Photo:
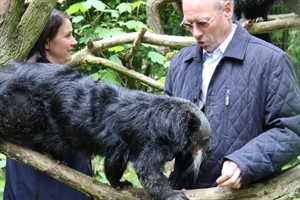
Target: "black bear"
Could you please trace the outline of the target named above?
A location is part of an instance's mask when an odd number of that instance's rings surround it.
[[[180,200],[189,199],[182,193],[172,191],[167,179],[162,172],[162,168],[166,161],[171,161],[178,152],[187,151],[195,152],[199,149],[210,149],[210,126],[205,116],[198,108],[189,101],[177,98],[126,89],[105,82],[92,80],[89,76],[74,70],[69,67],[60,65],[35,63],[21,63],[15,62],[8,65],[0,74],[0,137],[7,139],[15,139],[25,137],[35,145],[39,146],[41,152],[58,152],[65,149],[84,152],[90,155],[100,155],[105,156],[105,173],[110,183],[114,188],[121,189],[128,185],[128,182],[119,182],[129,162],[132,162],[141,183],[147,192],[156,199]]]

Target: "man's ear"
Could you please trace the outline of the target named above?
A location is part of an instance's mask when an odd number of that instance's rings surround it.
[[[224,7],[225,15],[226,17],[231,19],[233,15],[233,5],[231,1],[227,1],[224,3]]]

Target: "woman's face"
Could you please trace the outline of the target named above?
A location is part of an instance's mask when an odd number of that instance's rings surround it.
[[[52,40],[48,40],[44,46],[45,50],[46,57],[51,63],[58,64],[63,64],[71,60],[72,49],[77,45],[77,41],[75,39],[72,34],[73,30],[72,25],[69,19],[65,19],[64,23],[61,26],[58,30],[57,34]]]

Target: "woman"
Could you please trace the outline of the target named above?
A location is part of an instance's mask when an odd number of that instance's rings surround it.
[[[83,200],[91,199],[91,198],[73,188],[58,181],[23,164],[7,158],[6,171],[6,179],[4,193],[4,200]],[[71,22],[69,16],[62,12],[55,9],[51,14],[47,23],[43,31],[31,52],[29,53],[27,61],[30,62],[41,62],[59,64],[63,64],[70,60],[72,49],[78,44],[72,34],[73,31]],[[68,166],[87,175],[91,175],[91,170],[90,159],[84,155],[77,152],[62,152],[59,154],[52,154],[53,158],[61,161]],[[15,142],[24,146],[28,147],[37,151],[41,151],[38,146],[34,146],[23,140],[16,140]]]

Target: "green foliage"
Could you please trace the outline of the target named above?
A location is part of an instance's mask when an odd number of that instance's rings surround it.
[[[85,47],[87,41],[91,39],[95,41],[104,39],[132,32],[137,32],[147,23],[146,10],[146,3],[140,0],[129,2],[119,2],[92,0],[85,0],[87,1],[76,2],[67,6],[64,10],[72,16],[72,21],[76,38],[79,44],[76,49],[81,49]],[[125,58],[125,56],[132,47],[131,43],[117,46],[112,47],[105,51],[101,52],[101,57],[109,58],[112,61],[150,77],[158,80],[166,76],[166,69],[165,65],[167,60],[158,50],[158,46],[143,44],[140,46],[131,62],[128,62]],[[106,71],[107,69],[103,66],[86,66],[88,69],[82,69],[86,72],[92,72],[94,78],[98,80],[104,78],[108,78],[108,81],[135,89],[144,87],[143,85],[137,82],[132,82],[129,78],[117,73],[113,77],[111,71]],[[93,68],[99,70],[99,72],[92,70],[90,69]]]
[[[293,61],[295,66],[300,66],[300,61],[299,57],[300,53],[300,31],[299,29],[289,30],[289,38],[288,42],[289,46],[288,46],[286,51],[290,56],[292,60]],[[299,72],[299,76],[300,78],[300,74]]]
[[[298,78],[299,83],[300,85],[300,33],[300,29],[295,29],[284,30],[276,31],[271,33],[273,41],[274,44],[279,47],[283,50],[288,53],[291,58],[292,59],[296,74]],[[276,1],[273,7],[270,12],[270,14],[279,14],[290,13],[290,10],[284,5],[282,1]]]
[[[95,73],[91,75],[94,80],[102,80],[113,83],[117,85],[121,85],[120,84],[118,81],[116,72],[115,72],[112,70],[100,70]]]
[[[292,160],[281,168],[284,170],[290,168],[298,164],[300,164],[300,154],[298,157]]]
[[[0,199],[3,199],[3,194],[5,182],[5,174],[6,160],[6,156],[4,154],[0,153]]]
[[[284,30],[276,31],[272,33],[272,37],[274,44],[286,52],[290,57],[293,62],[294,68],[300,84],[300,37],[300,30],[298,29],[292,29],[288,30]]]
[[[105,184],[109,184],[104,172],[104,160],[106,159],[100,156],[95,156],[92,160],[92,165],[94,177],[101,182]],[[133,168],[131,163],[129,163],[129,164],[121,180],[121,181],[125,181],[126,180],[132,183],[134,188],[142,188],[142,187]]]

